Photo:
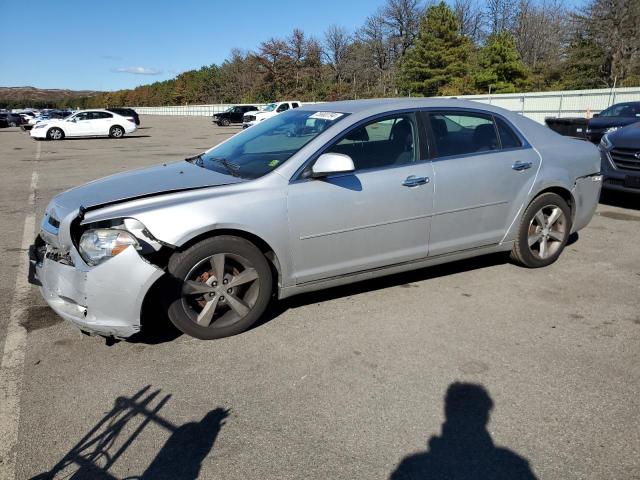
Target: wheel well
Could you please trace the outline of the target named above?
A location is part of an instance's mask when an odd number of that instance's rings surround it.
[[[546,189],[539,192],[538,193],[535,198],[545,193],[554,193],[558,195],[566,201],[570,209],[572,222],[575,217],[575,201],[571,192],[565,188],[561,187],[551,187]]]
[[[64,131],[61,127],[57,126],[53,126],[47,129],[47,136],[51,130],[57,129],[61,131],[64,138],[65,134],[66,135]]]
[[[268,243],[258,236],[242,230],[230,229],[216,229],[205,233],[198,235],[179,247],[178,250],[182,251],[188,249],[193,245],[207,238],[224,235],[234,236],[246,239],[260,249],[267,259],[272,270],[272,273],[277,280],[277,285],[282,285],[281,271],[281,267],[278,259],[273,249]]]

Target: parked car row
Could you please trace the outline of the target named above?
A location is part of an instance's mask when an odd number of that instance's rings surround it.
[[[237,105],[229,108],[223,112],[214,114],[212,117],[213,122],[220,126],[226,126],[233,124],[243,123],[243,117],[246,113],[259,110],[257,106],[251,105]]]
[[[565,136],[571,136],[579,138],[585,138],[594,143],[598,144],[603,136],[607,133],[613,132],[617,129],[640,121],[640,102],[625,102],[613,105],[599,113],[594,114],[592,119],[581,117],[564,117],[560,118],[550,117],[545,119],[545,122],[549,128]]]
[[[625,102],[612,105],[590,119],[582,118],[548,118],[544,120],[548,127],[561,134],[584,139],[599,145],[601,153],[601,166],[603,177],[603,189],[622,191],[629,193],[640,194],[640,102]]]
[[[128,133],[134,132],[137,128],[135,121],[132,117],[125,117],[109,110],[95,109],[77,112],[62,119],[56,118],[51,118],[37,122],[33,127],[30,132],[31,137],[35,139],[60,140],[69,137],[106,136],[114,138],[119,138]]]
[[[280,102],[272,103],[268,104],[260,110],[248,113],[243,116],[243,130],[257,124],[265,120],[273,117],[288,110],[298,108],[302,105],[300,101],[282,101]]]

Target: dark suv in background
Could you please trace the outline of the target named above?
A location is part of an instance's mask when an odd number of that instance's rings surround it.
[[[140,124],[140,120],[138,115],[136,111],[130,108],[117,107],[115,108],[107,108],[108,111],[115,113],[124,117],[132,120],[138,127]]]
[[[243,115],[248,112],[258,110],[258,108],[252,105],[238,105],[232,107],[221,113],[214,114],[212,117],[213,122],[220,126],[227,126],[232,123],[243,123]]]
[[[4,113],[0,113],[0,119],[4,119],[9,127],[13,127],[23,125],[21,124],[25,123],[24,119],[20,115],[15,113],[3,112]]]
[[[598,114],[595,114],[593,118],[589,120],[586,131],[586,135],[589,140],[594,143],[599,143],[601,139],[606,133],[610,133],[620,128],[640,121],[640,102],[627,102],[613,105]]]

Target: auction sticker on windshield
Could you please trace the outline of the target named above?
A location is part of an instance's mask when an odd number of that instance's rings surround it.
[[[317,112],[309,116],[310,119],[318,119],[332,121],[337,119],[344,115],[343,113],[331,112],[324,112],[320,111],[322,112]]]

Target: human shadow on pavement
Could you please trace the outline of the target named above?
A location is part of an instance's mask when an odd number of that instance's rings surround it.
[[[151,386],[146,386],[130,397],[117,397],[112,409],[86,433],[52,469],[31,478],[37,480],[62,478],[75,480],[118,479],[110,470],[125,452],[133,445],[135,440],[147,426],[153,425],[171,434],[145,471],[140,475],[128,476],[125,480],[148,480],[155,479],[194,480],[199,477],[203,461],[211,452],[229,411],[219,407],[210,411],[199,421],[190,422],[179,426],[162,417],[159,413],[169,400],[171,395],[160,396],[160,390],[151,391]]]
[[[391,480],[523,480],[536,479],[528,461],[507,448],[496,447],[487,429],[490,413],[494,405],[492,400],[485,388],[481,385],[469,383],[453,383],[448,388],[445,399],[445,419],[440,436],[433,436],[429,439],[427,451],[405,457],[391,476]]]

